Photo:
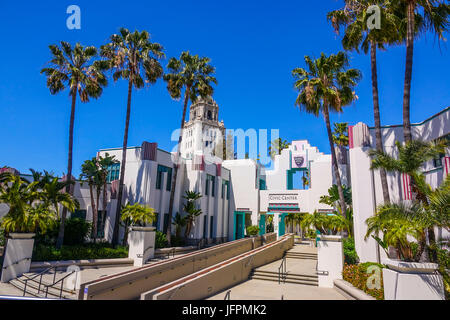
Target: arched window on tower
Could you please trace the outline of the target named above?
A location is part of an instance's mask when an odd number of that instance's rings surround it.
[[[209,109],[207,112],[207,118],[208,120],[212,120],[212,113]]]

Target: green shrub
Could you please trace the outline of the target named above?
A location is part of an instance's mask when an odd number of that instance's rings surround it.
[[[155,249],[160,248],[166,248],[168,245],[168,241],[165,234],[160,231],[156,231],[155,242]]]
[[[347,281],[357,288],[374,297],[378,300],[384,300],[384,292],[383,283],[382,272],[380,272],[380,278],[381,289],[369,289],[367,286],[368,278],[373,274],[367,272],[367,268],[372,265],[376,265],[381,269],[386,266],[379,264],[370,262],[366,262],[358,265],[354,264],[344,264],[342,275],[344,280]]]
[[[38,230],[34,238],[35,240],[35,245],[40,244],[49,245],[55,245],[58,235],[59,231],[60,221],[57,221],[52,227],[48,228],[44,234],[42,234],[42,232]]]
[[[0,246],[3,246],[1,247],[5,246],[6,241],[5,237],[5,233],[3,229],[0,229]]]
[[[69,246],[72,245],[80,245],[85,243],[86,239],[90,234],[92,226],[92,223],[80,218],[70,218],[65,221],[64,240],[64,244]]]
[[[171,243],[173,247],[180,247],[185,245],[185,241],[182,237],[172,236]]]
[[[124,258],[128,257],[128,248],[121,246],[115,248],[109,243],[101,242],[103,243],[90,243],[88,244],[71,246],[65,245],[59,250],[55,249],[55,247],[41,244],[35,246],[33,252],[32,261],[37,261],[71,260],[96,259],[101,259]]]
[[[345,263],[350,264],[357,264],[359,260],[359,258],[356,252],[355,248],[354,239],[351,237],[347,238],[343,238],[343,245],[344,257]]]
[[[260,229],[258,226],[249,226],[246,228],[247,234],[247,235],[252,236],[254,236],[258,234]]]

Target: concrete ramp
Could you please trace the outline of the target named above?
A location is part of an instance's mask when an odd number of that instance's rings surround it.
[[[279,259],[283,257],[284,253],[292,247],[294,242],[293,235],[286,235],[278,240],[233,257],[227,260],[189,275],[146,292],[141,295],[141,300],[197,300],[206,298],[228,288],[248,279],[253,269]]]
[[[259,247],[264,243],[268,243],[276,240],[276,235],[272,234],[267,234],[262,236],[253,238],[246,238],[221,244],[213,247],[193,252],[161,262],[157,262],[146,266],[99,279],[82,284],[80,288],[79,299],[90,300],[124,300],[139,299],[142,293],[148,291],[206,268]]]

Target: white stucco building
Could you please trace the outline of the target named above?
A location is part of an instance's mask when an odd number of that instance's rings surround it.
[[[375,129],[361,122],[349,128],[349,151],[354,221],[355,247],[361,262],[372,261],[378,261],[386,256],[383,250],[378,250],[378,246],[375,240],[371,238],[364,240],[367,230],[366,219],[373,215],[377,206],[383,203],[383,196],[379,171],[370,171],[370,159],[367,154],[368,149],[375,149]],[[450,139],[450,107],[419,123],[411,124],[413,140],[432,141],[438,139]],[[426,181],[434,188],[438,187],[450,170],[450,152],[448,148],[446,153],[424,165],[422,169],[426,177]],[[409,190],[409,177],[402,174],[387,172],[387,180],[391,203],[411,200],[411,190]],[[396,152],[395,141],[403,142],[403,125],[393,125],[391,126],[383,126],[381,130],[384,150],[395,157]],[[450,234],[444,229],[436,229],[437,238],[448,238]]]

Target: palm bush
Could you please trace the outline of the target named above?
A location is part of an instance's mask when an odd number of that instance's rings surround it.
[[[195,202],[203,196],[199,193],[194,191],[186,191],[185,195],[182,197],[188,201],[184,204],[183,209],[186,213],[186,221],[185,238],[188,238],[189,235],[193,224],[196,218],[202,213],[201,209],[198,209]]]
[[[10,174],[1,176],[3,183],[0,184],[0,202],[8,205],[9,209],[6,215],[1,219],[0,226],[7,234],[13,232],[27,233],[39,231],[45,233],[47,229],[52,227],[57,219],[56,212],[50,206],[50,202],[40,200],[44,198],[43,193],[37,189],[38,181],[30,182],[18,176]]]
[[[442,227],[449,230],[450,194],[450,179],[448,175],[439,188],[434,190],[426,183],[424,174],[420,171],[423,164],[445,152],[448,142],[441,140],[433,142],[425,142],[417,140],[413,140],[402,145],[397,141],[398,157],[393,157],[382,151],[372,150],[368,153],[373,157],[371,167],[373,169],[383,168],[387,171],[400,173],[409,175],[412,194],[412,204],[398,203],[386,204],[377,208],[377,213],[366,221],[369,226],[366,238],[373,233],[384,232],[382,241],[385,245],[397,248],[400,258],[409,261],[418,261],[426,248],[433,263],[437,260],[435,248],[436,240],[433,227]],[[408,236],[413,237],[417,243],[407,240]],[[427,246],[427,237],[430,245]]]
[[[257,226],[249,226],[246,228],[247,234],[247,235],[251,236],[255,236],[259,234],[260,228]]]

